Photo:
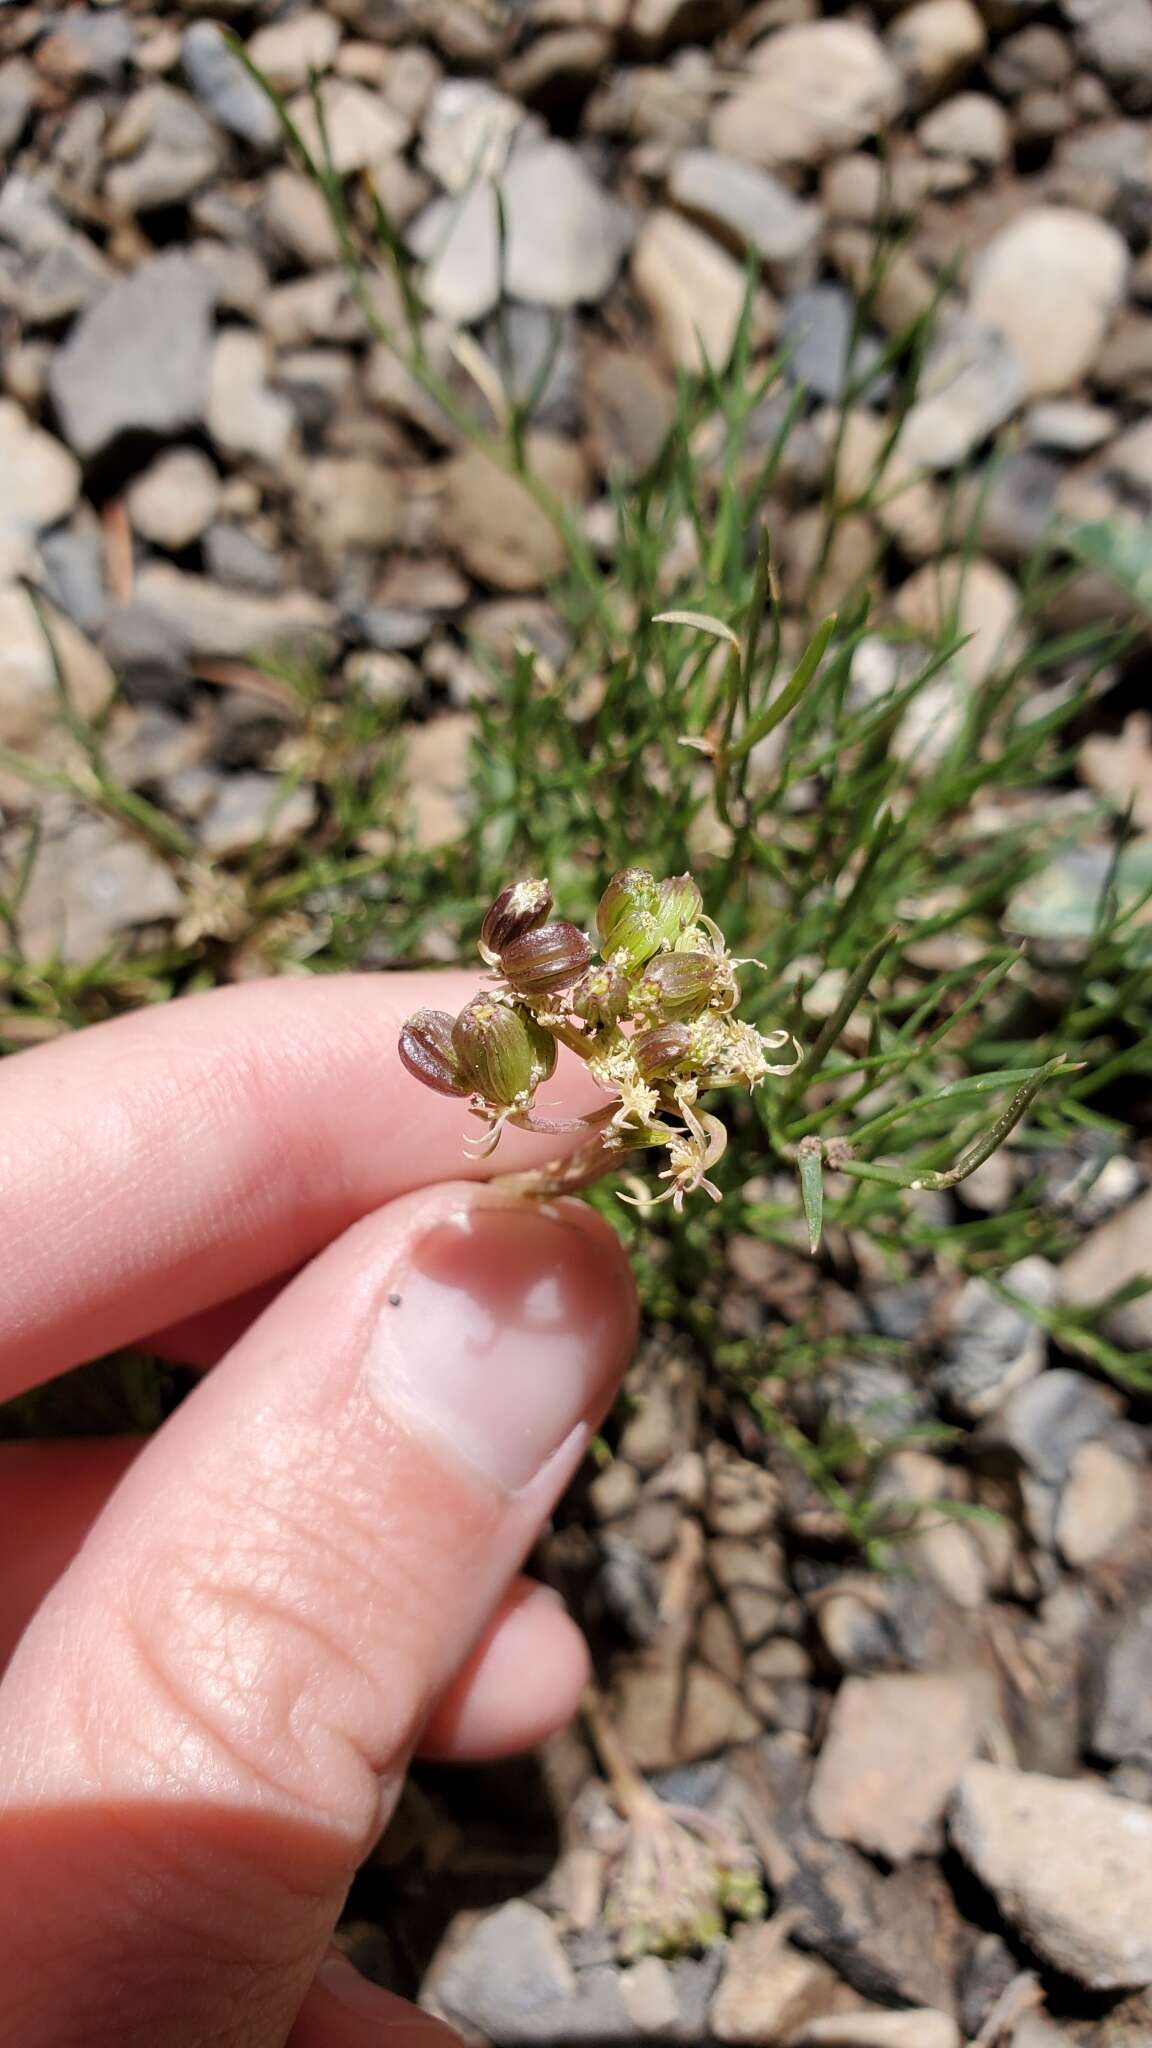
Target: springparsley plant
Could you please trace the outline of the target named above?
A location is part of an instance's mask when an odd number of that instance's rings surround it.
[[[492,973],[492,987],[477,994],[455,1018],[445,1011],[421,1010],[406,1021],[399,1040],[400,1057],[410,1072],[435,1091],[468,1099],[470,1111],[488,1127],[477,1149],[492,1152],[506,1123],[550,1135],[583,1131],[588,1143],[552,1177],[552,1185],[581,1186],[618,1167],[624,1154],[638,1148],[661,1147],[668,1161],[659,1176],[668,1186],[654,1198],[641,1181],[620,1198],[644,1208],[669,1200],[679,1213],[687,1196],[700,1189],[717,1202],[721,1194],[708,1176],[726,1148],[724,1123],[698,1105],[707,1090],[747,1086],[793,1071],[801,1050],[786,1030],[762,1032],[737,1016],[741,968],[758,963],[733,958],[716,923],[703,913],[701,891],[688,873],[659,882],[645,870],[629,867],[612,876],[595,915],[598,947],[572,923],[551,919],[553,896],[547,880],[523,880],[502,889],[483,920],[479,952]],[[603,1107],[577,1119],[555,1119],[537,1113],[537,1092],[553,1073],[560,1044],[580,1057],[607,1098]],[[770,1057],[787,1046],[792,1056],[779,1064]]]

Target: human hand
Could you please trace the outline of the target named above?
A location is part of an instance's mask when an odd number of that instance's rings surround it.
[[[0,1070],[0,1398],[129,1342],[212,1370],[152,1440],[0,1445],[0,1662],[16,1642],[0,1692],[0,2001],[10,2048],[362,2047],[387,2035],[392,2048],[445,2035],[438,2023],[366,1983],[327,1951],[349,1879],[388,1816],[413,1748],[444,1757],[495,1755],[532,1743],[571,1714],[586,1672],[583,1641],[552,1595],[515,1574],[612,1395],[635,1336],[635,1296],[613,1233],[576,1202],[536,1209],[482,1186],[461,1151],[461,1103],[424,1093],[393,1057],[399,1023],[419,1003],[461,1004],[473,977],[400,975],[250,984],[141,1013],[9,1060]],[[540,1164],[557,1144],[508,1132],[499,1167]],[[588,1107],[586,1077],[559,1071],[556,1087],[575,1111]]]

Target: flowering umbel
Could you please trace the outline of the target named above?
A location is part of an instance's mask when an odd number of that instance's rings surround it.
[[[643,1188],[620,1198],[643,1207],[670,1200],[677,1211],[698,1188],[719,1201],[719,1190],[708,1176],[726,1148],[726,1127],[698,1104],[706,1090],[748,1086],[791,1071],[800,1050],[784,1029],[765,1033],[734,1015],[741,996],[739,969],[756,963],[732,958],[718,926],[703,913],[701,892],[689,874],[659,882],[645,870],[627,867],[610,879],[595,917],[600,958],[588,936],[570,922],[550,921],[554,898],[547,880],[529,879],[502,889],[483,921],[480,952],[493,980],[455,1020],[445,1012],[420,1011],[404,1025],[398,1049],[409,1072],[439,1093],[467,1096],[471,1111],[488,1126],[479,1149],[492,1151],[506,1123],[546,1134],[586,1131],[589,1144],[554,1176],[558,1185],[576,1187],[616,1168],[628,1151],[659,1145],[666,1152],[665,1190],[654,1197]],[[538,1113],[537,1091],[553,1072],[559,1044],[578,1054],[605,1095],[605,1106],[579,1119],[551,1119]],[[769,1057],[787,1045],[793,1056],[779,1064]]]

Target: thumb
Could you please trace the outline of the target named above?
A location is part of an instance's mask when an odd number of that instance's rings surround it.
[[[7,1862],[22,1878],[0,1936],[0,1968],[22,2048],[62,2048],[107,2038],[129,2048],[183,2048],[210,2039],[268,2048],[283,2043],[322,1956],[352,1874],[386,1817],[429,1706],[468,1654],[581,1454],[632,1347],[635,1298],[615,1236],[579,1203],[533,1208],[490,1190],[459,1185],[408,1197],[360,1223],[298,1276],[173,1417],[132,1468],[20,1644],[0,1696],[0,1782],[6,1785]]]
[[[367,1980],[335,1949],[324,1960],[291,2035],[290,2048],[382,2048],[385,2041],[388,2048],[461,2048],[460,2038],[445,2023]]]

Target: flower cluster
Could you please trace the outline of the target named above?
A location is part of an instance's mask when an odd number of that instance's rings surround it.
[[[407,1069],[437,1092],[468,1098],[470,1110],[488,1126],[479,1150],[491,1151],[506,1123],[548,1134],[584,1130],[594,1141],[598,1171],[609,1171],[633,1148],[659,1146],[666,1150],[665,1191],[654,1199],[682,1207],[685,1196],[701,1188],[717,1201],[720,1193],[708,1176],[727,1145],[724,1124],[698,1106],[706,1090],[756,1084],[768,1075],[791,1072],[791,1061],[775,1065],[768,1056],[791,1042],[784,1030],[764,1034],[734,1015],[740,996],[739,968],[753,963],[732,958],[718,926],[703,913],[701,893],[689,874],[658,882],[644,869],[618,871],[601,896],[596,918],[598,948],[572,923],[552,919],[553,895],[546,880],[519,881],[503,889],[484,918],[479,949],[493,981],[456,1016],[433,1010],[418,1011],[403,1027],[398,1050]],[[578,1119],[550,1119],[537,1113],[536,1092],[554,1071],[559,1044],[577,1053],[607,1097],[604,1107]],[[646,1206],[651,1197],[623,1196]]]

